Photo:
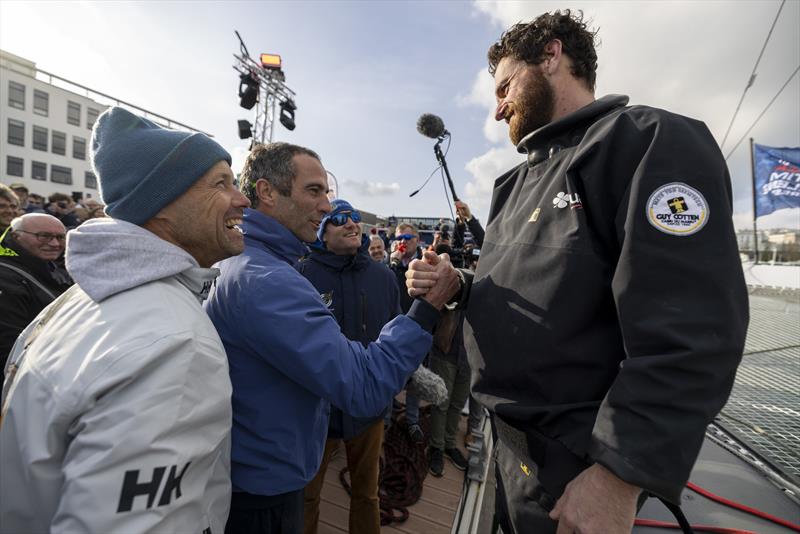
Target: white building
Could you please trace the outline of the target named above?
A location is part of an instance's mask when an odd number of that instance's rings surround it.
[[[110,96],[36,68],[35,63],[0,49],[0,181],[5,184],[22,183],[32,192],[46,197],[55,192],[65,193],[76,199],[98,197],[97,181],[90,166],[89,154],[92,125],[100,114],[111,105],[120,105],[161,125],[175,129],[196,132],[200,131]]]

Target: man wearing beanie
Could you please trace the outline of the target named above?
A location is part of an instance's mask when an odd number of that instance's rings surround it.
[[[300,263],[300,272],[312,283],[332,312],[346,337],[365,346],[377,339],[383,326],[400,313],[399,292],[394,276],[385,264],[375,262],[369,254],[370,239],[360,232],[360,213],[344,200],[331,200],[331,212],[321,221],[317,242],[311,246],[311,254]],[[351,485],[349,515],[349,532],[360,534],[380,534],[380,512],[378,495],[379,463],[383,439],[383,416],[360,418],[351,416],[331,406],[327,438],[322,462],[318,473],[305,489],[304,534],[316,534],[318,525],[320,496],[327,466],[333,454],[344,440]]]
[[[220,263],[221,274],[204,307],[217,328],[228,355],[233,392],[234,419],[232,432],[231,475],[233,490],[230,515],[225,532],[300,534],[303,528],[303,490],[319,470],[327,435],[329,410],[332,405],[355,417],[379,416],[431,348],[431,330],[442,308],[453,296],[458,286],[458,276],[447,258],[437,258],[436,283],[426,298],[415,301],[407,314],[396,317],[385,326],[375,341],[367,345],[345,338],[334,315],[312,284],[293,267],[308,252],[303,242],[315,242],[321,221],[332,210],[327,197],[327,176],[316,152],[284,142],[256,146],[246,161],[241,177],[243,190],[254,205],[244,214],[245,253]]]
[[[111,108],[98,119],[92,135],[92,161],[109,218],[91,220],[68,234],[65,264],[76,284],[41,313],[21,334],[10,356],[4,381],[0,435],[0,532],[222,532],[228,513],[230,494],[229,463],[231,412],[228,370],[223,344],[200,306],[218,272],[211,264],[244,250],[243,237],[237,227],[249,202],[234,186],[229,154],[207,136],[164,129],[121,108]]]

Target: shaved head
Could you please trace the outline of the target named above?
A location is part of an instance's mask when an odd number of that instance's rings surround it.
[[[13,219],[10,226],[17,243],[30,254],[45,261],[52,261],[58,258],[65,249],[65,236],[66,230],[63,224],[54,216],[42,213],[30,213]]]

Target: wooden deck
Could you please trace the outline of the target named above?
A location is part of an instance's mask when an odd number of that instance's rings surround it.
[[[381,534],[449,534],[453,523],[461,496],[465,472],[457,470],[449,460],[445,457],[443,477],[439,478],[429,474],[425,479],[421,499],[409,509],[409,517],[404,523],[395,523],[381,528]],[[346,534],[348,530],[349,496],[339,482],[339,472],[346,464],[344,446],[340,446],[329,464],[321,496],[319,534]],[[466,458],[467,454],[463,441],[466,425],[466,417],[462,416],[459,427],[458,438],[458,445]]]

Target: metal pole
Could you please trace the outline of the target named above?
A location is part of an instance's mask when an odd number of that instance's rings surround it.
[[[749,138],[750,146],[751,171],[753,195],[752,199],[753,207],[753,218],[754,240],[755,264],[758,264],[759,260],[758,238],[757,223],[757,198],[755,170],[754,151],[754,145],[753,138]]]
[[[269,140],[270,144],[273,140],[275,123],[275,115],[276,99],[274,95],[270,95],[270,100],[269,104],[270,108],[270,129]]]

